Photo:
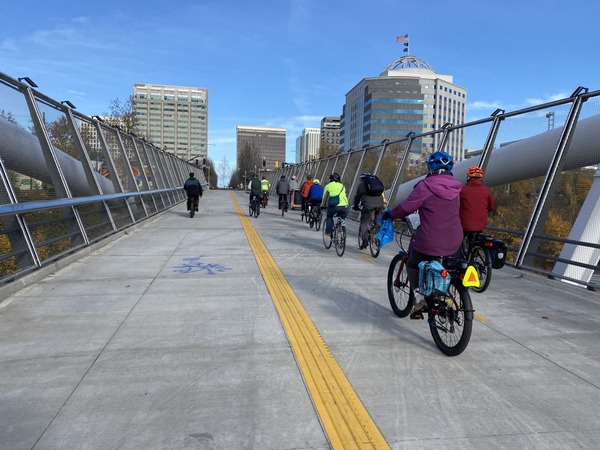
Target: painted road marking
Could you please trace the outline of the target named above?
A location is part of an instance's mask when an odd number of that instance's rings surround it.
[[[335,359],[309,316],[232,193],[230,194],[241,222],[283,326],[303,376],[313,402],[331,445],[335,449],[360,448],[389,449],[388,445]]]

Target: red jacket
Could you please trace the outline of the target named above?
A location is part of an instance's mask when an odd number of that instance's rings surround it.
[[[494,207],[494,198],[489,188],[483,185],[482,179],[471,179],[462,187],[460,195],[460,219],[464,231],[482,231],[487,226],[487,213],[492,211]]]

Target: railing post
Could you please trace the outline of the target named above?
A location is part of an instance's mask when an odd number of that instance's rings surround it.
[[[584,90],[587,94],[587,88],[579,87],[571,96],[574,100],[562,130],[554,155],[542,186],[527,229],[524,235],[521,246],[516,259],[515,265],[517,268],[524,265],[526,256],[535,236],[539,234],[545,221],[539,219],[548,214],[548,209],[547,200],[554,190],[556,175],[560,173],[563,164],[564,158],[572,139],[574,130],[583,104],[585,100],[581,94]]]

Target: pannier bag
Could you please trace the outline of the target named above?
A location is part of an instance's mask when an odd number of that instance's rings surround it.
[[[384,186],[380,179],[375,175],[368,175],[365,179],[365,184],[367,195],[372,196],[377,196],[381,195],[384,191]]]
[[[431,261],[423,261],[419,263],[419,292],[425,296],[430,296],[436,294],[447,295],[451,277],[441,263],[436,260]]]
[[[501,269],[505,264],[506,257],[507,251],[507,246],[500,240],[494,238],[494,245],[490,249],[492,264],[492,269]]]

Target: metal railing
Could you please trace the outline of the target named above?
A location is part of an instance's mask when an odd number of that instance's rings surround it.
[[[509,246],[508,262],[518,269],[530,270],[592,289],[599,289],[600,231],[600,169],[600,91],[589,92],[584,88],[579,88],[568,98],[512,112],[496,110],[489,117],[456,126],[448,123],[440,129],[421,134],[411,132],[401,139],[326,156],[322,159],[289,165],[267,173],[273,191],[282,174],[288,179],[294,174],[301,182],[309,175],[328,183],[331,171],[340,173],[351,203],[358,187],[360,173],[367,172],[378,175],[389,189],[385,192],[391,208],[405,199],[415,185],[425,174],[426,167],[422,163],[431,152],[444,149],[445,144],[454,138],[463,139],[457,130],[462,130],[465,148],[476,149],[463,155],[455,155],[457,160],[453,172],[456,178],[465,183],[467,168],[476,164],[485,170],[484,183],[493,189],[497,207],[488,222],[488,232],[494,233]],[[439,148],[424,148],[424,137],[438,135]],[[356,219],[358,214],[349,210],[349,217]]]
[[[157,214],[184,200],[185,194],[181,187],[191,170],[199,173],[199,179],[206,186],[203,173],[187,162],[130,133],[108,126],[98,117],[91,118],[76,111],[69,101],[58,102],[33,89],[26,78],[16,80],[0,72],[0,280],[8,282]]]

